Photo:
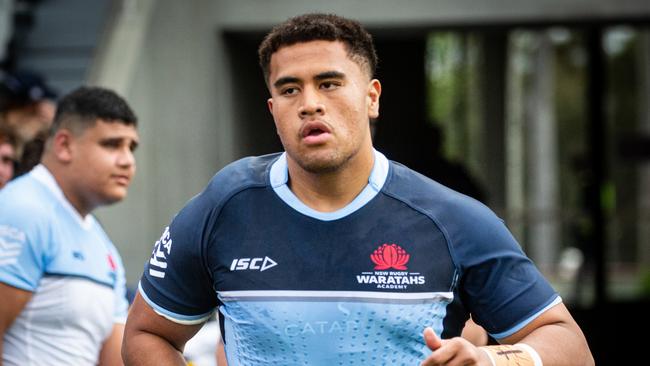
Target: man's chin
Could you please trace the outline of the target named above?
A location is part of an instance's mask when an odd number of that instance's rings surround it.
[[[127,195],[126,189],[117,189],[105,195],[103,201],[102,205],[108,205],[116,203],[123,200]]]
[[[326,174],[335,172],[343,168],[350,163],[353,158],[357,156],[359,151],[349,151],[339,148],[328,148],[324,146],[320,149],[308,149],[300,151],[296,151],[297,154],[291,154],[287,151],[292,159],[306,172],[314,174]]]
[[[310,173],[315,174],[325,174],[334,172],[341,168],[344,165],[345,161],[341,161],[341,159],[337,157],[328,156],[326,157],[313,157],[310,159],[303,159],[297,160],[298,165],[304,170]]]

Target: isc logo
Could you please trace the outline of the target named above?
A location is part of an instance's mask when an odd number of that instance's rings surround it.
[[[275,261],[270,258],[265,256],[264,258],[244,258],[234,259],[230,267],[230,271],[249,270],[255,270],[264,271],[277,265]]]

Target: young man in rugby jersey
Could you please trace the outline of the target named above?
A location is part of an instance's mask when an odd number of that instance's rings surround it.
[[[117,366],[122,364],[120,350],[127,309],[124,269],[118,252],[91,212],[98,207],[118,202],[125,197],[136,168],[133,152],[139,141],[136,125],[136,117],[126,102],[112,91],[94,87],[82,87],[65,96],[59,104],[41,162],[28,173],[10,182],[0,193],[0,305],[0,365],[100,365]]]
[[[388,159],[372,147],[369,120],[378,117],[381,84],[373,77],[377,61],[371,37],[358,23],[335,15],[310,14],[293,18],[272,29],[259,48],[260,61],[271,96],[267,103],[286,152],[236,161],[216,174],[204,191],[189,202],[163,232],[146,267],[126,326],[123,354],[128,365],[181,365],[183,345],[218,308],[229,365],[542,365],[592,365],[593,360],[583,334],[555,292],[521,250],[501,221],[485,206]],[[459,337],[468,315],[505,345],[496,347],[477,347]]]

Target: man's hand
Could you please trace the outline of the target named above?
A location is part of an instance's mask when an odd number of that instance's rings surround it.
[[[473,345],[468,341],[460,337],[455,337],[451,339],[445,340],[440,339],[431,328],[427,327],[423,333],[425,344],[433,351],[421,364],[421,366],[437,366],[441,365],[450,366],[491,366],[491,362],[486,353]]]

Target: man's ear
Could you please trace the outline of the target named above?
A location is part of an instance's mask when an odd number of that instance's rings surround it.
[[[273,114],[273,98],[268,98],[267,101],[267,106],[269,110],[270,113]]]
[[[71,161],[74,153],[74,137],[71,131],[65,129],[61,129],[57,131],[52,139],[52,148],[53,152],[56,157],[60,162],[67,163]]]
[[[275,118],[273,115],[273,98],[268,98],[267,101],[267,106],[273,118],[274,122],[274,123],[276,126],[276,134],[280,135],[277,129],[277,123],[275,122]]]
[[[381,86],[380,82],[376,79],[372,79],[368,86],[368,96],[367,94],[368,102],[368,114],[369,118],[373,119],[378,118],[379,114],[379,100],[381,93]]]

